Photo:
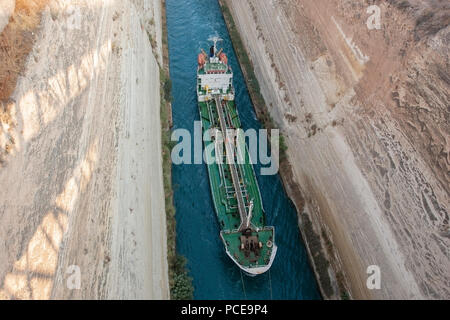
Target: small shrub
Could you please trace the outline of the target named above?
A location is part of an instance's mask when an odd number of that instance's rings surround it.
[[[172,89],[172,82],[170,78],[167,78],[164,83],[163,87],[164,91],[164,99],[168,102],[172,101],[172,97],[171,93]]]
[[[33,46],[35,40],[32,35],[38,28],[40,23],[42,10],[46,7],[48,0],[16,0],[14,12],[11,16],[8,24],[0,34],[0,100],[6,101],[11,95],[15,89],[17,80],[20,74],[24,71],[27,58]]]
[[[286,143],[285,138],[283,135],[280,135],[279,142],[280,158],[281,160],[285,160],[287,156],[287,153],[288,147]]]
[[[184,256],[177,255],[176,260],[173,266],[172,265],[173,271],[173,285],[171,289],[171,299],[178,300],[189,300],[193,299],[193,293],[192,278],[188,276],[186,269],[186,260]]]

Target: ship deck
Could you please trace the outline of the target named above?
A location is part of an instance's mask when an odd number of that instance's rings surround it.
[[[215,162],[216,153],[215,150],[209,154],[206,152],[209,173],[212,191],[219,221],[223,230],[235,230],[239,228],[241,220],[238,208],[238,201],[235,195],[230,167],[227,163],[225,155],[223,157],[223,164],[220,165]],[[241,177],[245,177],[239,181],[244,199],[249,201],[253,199],[253,206],[251,223],[253,226],[261,228],[265,225],[263,208],[258,186],[251,161],[246,146],[241,146],[245,153],[244,163],[235,163]],[[203,130],[205,132],[211,128],[215,128],[220,129],[217,110],[213,99],[207,102],[200,102],[199,104]],[[227,129],[236,128],[241,128],[240,121],[233,101],[225,101],[226,105],[223,109],[228,123]],[[213,141],[205,141],[205,148],[215,148],[209,145],[216,143]],[[210,121],[210,114],[212,115],[214,121]],[[241,143],[245,143],[245,141],[237,140]],[[248,204],[244,207],[248,210]]]
[[[237,139],[235,147],[242,151],[235,153],[241,155],[245,161],[235,161],[235,165],[230,165],[227,161],[227,153],[216,152],[218,149],[215,141],[205,141],[205,150],[211,150],[211,152],[205,152],[213,200],[218,220],[222,230],[221,235],[227,250],[228,255],[240,265],[247,268],[253,268],[269,265],[273,249],[274,231],[272,227],[265,227],[265,216],[260,193],[254,170],[246,144],[245,139]],[[199,102],[199,109],[204,133],[211,129],[221,130],[224,126],[228,129],[241,129],[241,124],[234,101],[226,101],[218,99],[213,99],[205,102]],[[247,217],[251,200],[253,204],[251,220],[252,236],[262,244],[262,248],[258,249],[258,255],[241,249],[242,225]],[[239,196],[234,189],[238,184],[244,201],[239,201]],[[223,164],[216,163],[216,156],[223,157]],[[236,177],[233,185],[233,170],[238,174],[238,181],[236,184]],[[220,100],[223,104],[220,109],[216,107]],[[223,150],[227,150],[224,145]]]

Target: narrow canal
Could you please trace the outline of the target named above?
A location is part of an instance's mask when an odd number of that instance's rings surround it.
[[[307,254],[299,232],[295,209],[285,193],[279,176],[260,176],[259,165],[255,168],[267,217],[267,224],[275,226],[278,253],[270,272],[253,278],[244,275],[242,280],[240,270],[227,256],[219,236],[220,229],[216,217],[211,197],[206,165],[190,165],[173,165],[174,198],[176,210],[178,252],[188,259],[188,268],[193,279],[195,299],[321,299],[313,273],[308,262]],[[167,21],[169,41],[170,74],[173,85],[173,117],[174,129],[180,128],[188,129],[193,136],[194,122],[199,120],[195,88],[196,80],[197,56],[201,48],[208,49],[211,44],[206,40],[211,36],[219,36],[225,40],[218,46],[224,48],[234,72],[234,85],[236,89],[236,101],[244,129],[252,128],[257,129],[262,128],[254,112],[242,74],[237,61],[219,5],[217,0],[166,0]]]

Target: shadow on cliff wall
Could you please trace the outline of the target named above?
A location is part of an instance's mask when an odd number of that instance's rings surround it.
[[[99,157],[97,153],[98,137],[83,150],[78,150],[79,157],[66,155],[75,147],[86,118],[79,114],[91,106],[75,105],[75,100],[89,93],[89,87],[99,74],[105,71],[111,51],[111,41],[107,40],[100,47],[91,49],[81,47],[85,54],[71,60],[72,64],[59,68],[55,73],[40,79],[41,84],[31,83],[32,89],[20,95],[18,88],[7,104],[9,119],[0,118],[0,141],[7,153],[0,168],[0,174],[8,168],[19,157],[23,157],[25,166],[29,165],[28,160],[38,157],[46,160],[38,162],[38,176],[32,176],[33,181],[50,181],[54,185],[46,186],[41,184],[31,200],[32,207],[22,206],[22,203],[4,204],[0,209],[0,219],[3,254],[0,272],[0,299],[50,299],[62,243],[71,221],[70,215],[75,207],[80,196],[87,188]],[[41,150],[42,141],[50,140],[56,129],[59,133],[51,148]],[[6,237],[16,232],[18,236]],[[12,221],[20,223],[8,224]],[[51,154],[42,155],[47,151]]]

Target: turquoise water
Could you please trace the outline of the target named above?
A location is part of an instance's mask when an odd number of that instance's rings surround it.
[[[254,165],[267,217],[267,224],[275,226],[278,252],[270,272],[254,278],[242,276],[239,269],[227,256],[219,236],[220,229],[216,217],[211,197],[206,165],[173,165],[174,200],[176,209],[177,233],[177,251],[188,259],[188,268],[193,279],[195,299],[321,299],[314,276],[309,264],[307,254],[299,232],[295,208],[285,193],[279,176],[260,176],[259,165]],[[166,0],[167,19],[169,42],[170,74],[173,86],[173,117],[174,129],[180,128],[187,129],[193,134],[194,122],[199,120],[195,88],[196,80],[197,56],[201,48],[208,49],[210,44],[207,40],[210,36],[217,35],[224,39],[220,45],[227,54],[234,72],[234,83],[236,90],[236,101],[244,129],[252,128],[257,129],[261,128],[253,109],[244,80],[231,44],[225,23],[217,0]]]

